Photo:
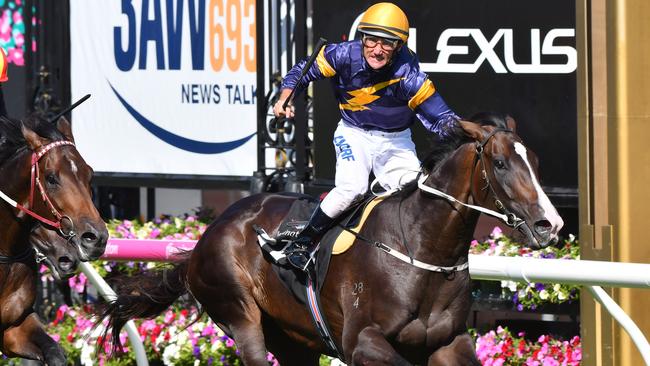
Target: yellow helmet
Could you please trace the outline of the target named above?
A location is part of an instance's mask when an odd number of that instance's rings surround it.
[[[358,31],[364,33],[386,38],[399,40],[403,42],[407,41],[409,33],[409,23],[406,14],[397,6],[391,3],[383,2],[370,6],[365,12],[358,26]]]

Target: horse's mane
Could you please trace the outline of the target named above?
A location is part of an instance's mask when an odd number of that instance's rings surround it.
[[[4,163],[11,157],[28,148],[27,143],[21,131],[21,124],[35,132],[40,136],[51,141],[61,140],[65,139],[61,132],[56,128],[55,124],[51,123],[47,120],[36,115],[31,115],[21,120],[13,119],[5,117],[0,117],[0,164]]]
[[[421,168],[422,174],[428,174],[435,170],[440,163],[448,156],[462,145],[471,141],[458,125],[448,136],[442,138],[437,135],[432,135],[430,139],[431,142],[429,152],[422,161]],[[507,128],[506,119],[508,116],[504,114],[495,112],[481,112],[471,116],[467,121],[473,122],[485,126],[494,126],[500,128]],[[413,181],[404,186],[398,193],[405,195],[410,195],[417,187],[417,181]]]

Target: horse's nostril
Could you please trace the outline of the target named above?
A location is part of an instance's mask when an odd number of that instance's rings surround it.
[[[541,221],[537,221],[534,225],[534,228],[536,233],[541,236],[549,235],[551,231],[552,227],[551,223],[547,220],[539,220]]]

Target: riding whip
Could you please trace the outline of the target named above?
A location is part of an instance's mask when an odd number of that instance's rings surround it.
[[[313,52],[303,68],[297,83],[295,87],[292,90],[290,94],[283,104],[282,109],[285,110],[290,102],[293,98],[303,78],[306,74],[318,55],[321,49],[327,42],[327,40],[323,38],[319,38],[319,39],[315,47]]]
[[[56,122],[59,118],[72,110],[89,98],[90,98],[91,94],[87,94],[76,102],[59,113],[54,117],[47,122],[52,123]]]

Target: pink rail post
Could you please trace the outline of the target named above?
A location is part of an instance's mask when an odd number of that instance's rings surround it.
[[[149,261],[166,262],[178,260],[179,253],[192,250],[196,244],[196,241],[188,240],[168,240],[146,239],[125,239],[111,238],[108,242],[105,252],[101,259],[120,261],[130,261],[134,260],[141,261]]]

